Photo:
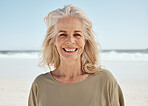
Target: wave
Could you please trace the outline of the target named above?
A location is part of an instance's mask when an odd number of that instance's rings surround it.
[[[148,50],[105,50],[101,52],[100,57],[101,60],[110,61],[148,61]],[[39,51],[0,51],[0,58],[16,58],[31,59],[39,59]]]
[[[111,61],[148,61],[148,53],[138,53],[140,52],[134,53],[127,53],[129,52],[120,53],[113,51],[109,52],[102,52],[100,56],[101,60],[104,60],[108,61],[106,60]]]
[[[29,59],[29,58],[32,59],[38,59],[39,57],[39,56],[38,52],[34,52],[30,53],[24,52],[25,53],[21,52],[23,53],[7,53],[3,54],[5,53],[0,53],[0,58],[22,58],[26,59],[24,58]]]

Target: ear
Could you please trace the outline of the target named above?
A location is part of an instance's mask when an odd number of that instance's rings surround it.
[[[85,38],[85,45],[87,41]]]
[[[53,43],[54,43],[54,46],[56,46],[55,40]]]
[[[53,40],[53,43],[56,47],[55,37]]]

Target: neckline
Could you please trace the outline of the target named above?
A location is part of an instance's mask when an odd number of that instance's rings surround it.
[[[93,76],[91,75],[88,76],[88,77],[81,81],[80,82],[68,84],[60,82],[61,81],[57,81],[52,75],[50,70],[49,74],[53,81],[57,84],[65,86],[74,86],[79,85],[85,82]]]

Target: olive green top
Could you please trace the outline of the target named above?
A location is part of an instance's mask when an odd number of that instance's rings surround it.
[[[107,70],[106,69],[102,69],[95,75],[91,75],[84,80],[77,83],[71,84],[66,84],[58,81],[52,76],[50,72],[43,74],[39,75],[34,81],[31,88],[28,101],[28,106],[124,106],[124,98],[121,89],[113,75]]]

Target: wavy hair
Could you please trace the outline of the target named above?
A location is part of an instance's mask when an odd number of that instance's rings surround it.
[[[59,19],[60,19],[67,16],[79,18],[82,22],[83,33],[86,40],[86,43],[84,47],[84,50],[81,56],[81,68],[83,73],[96,74],[101,69],[100,58],[101,47],[100,44],[95,41],[94,33],[92,29],[92,23],[90,19],[87,16],[82,9],[73,5],[68,5],[64,6],[64,8],[55,10],[50,12],[44,19],[44,21],[47,26],[47,30],[45,38],[42,44],[41,50],[40,53],[40,61],[39,65],[40,67],[44,67],[48,66],[51,72],[51,66],[54,66],[55,69],[59,67],[60,63],[60,57],[58,52],[54,44],[55,37],[57,33],[57,26]],[[100,49],[97,48],[98,44]]]

